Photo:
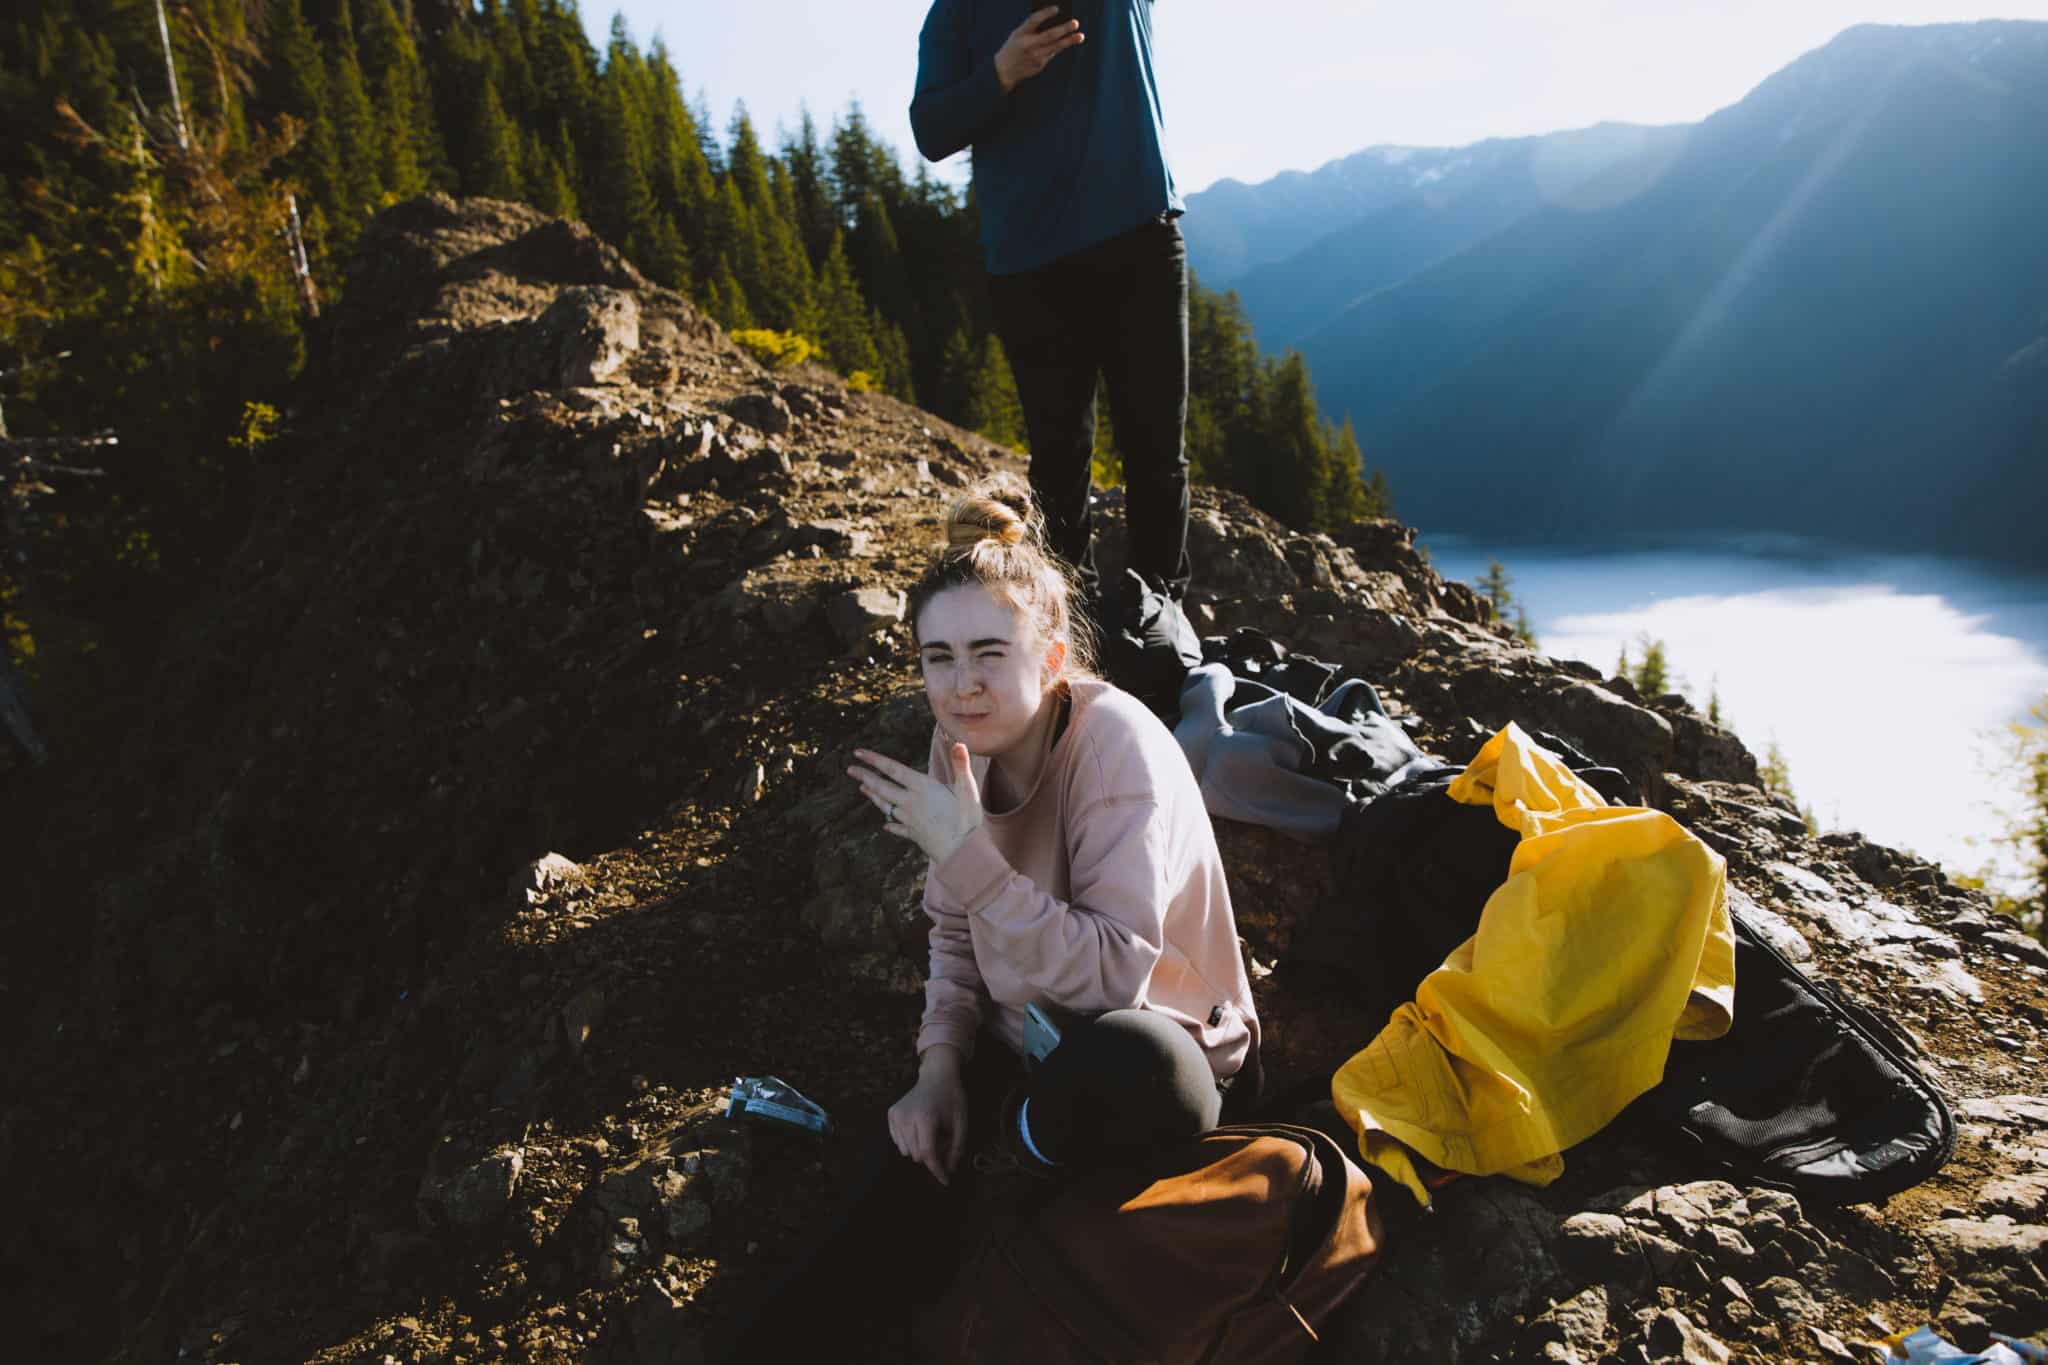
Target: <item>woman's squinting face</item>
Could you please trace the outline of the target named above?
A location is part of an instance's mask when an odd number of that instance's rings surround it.
[[[943,589],[928,601],[917,623],[925,693],[941,728],[976,756],[1001,756],[1026,739],[1042,709],[1049,684],[1056,675],[1061,646],[1043,641],[1034,622],[1005,598],[976,583]]]

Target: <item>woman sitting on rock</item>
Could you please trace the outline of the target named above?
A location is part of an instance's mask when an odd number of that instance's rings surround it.
[[[1089,674],[1086,639],[1070,612],[1069,579],[1041,547],[1027,494],[1001,484],[961,497],[949,512],[946,548],[912,593],[910,609],[926,692],[936,723],[927,771],[863,749],[850,773],[887,820],[886,831],[915,841],[931,859],[924,901],[932,921],[926,1010],[917,1040],[919,1081],[888,1113],[896,1149],[945,1183],[965,1150],[970,1123],[968,1071],[984,1028],[1008,1055],[986,1071],[1006,1072],[1023,1046],[1025,1006],[1037,1001],[1087,1016],[1136,1007],[1181,1024],[1199,1045],[1217,1082],[1228,1084],[1257,1052],[1257,1026],[1220,856],[1198,786],[1174,737],[1140,701]]]
[[[763,1358],[811,1330],[799,1305],[886,1293],[928,1298],[943,1289],[952,1267],[962,1171],[970,1139],[992,1138],[1041,1169],[1083,1165],[1197,1133],[1256,1100],[1258,1027],[1215,837],[1196,781],[1174,737],[1143,703],[1089,673],[1086,635],[1070,611],[1071,579],[1043,548],[1028,493],[1001,482],[959,498],[948,515],[947,545],[912,593],[909,611],[936,730],[925,769],[864,749],[850,772],[895,835],[914,841],[929,857],[930,964],[916,1084],[888,1111],[888,1143],[875,1151],[840,1225],[749,1335]],[[1039,1003],[1071,1021],[1057,1049],[1021,1090],[1027,1007]],[[996,1116],[1011,1092],[1026,1096],[997,1134]]]

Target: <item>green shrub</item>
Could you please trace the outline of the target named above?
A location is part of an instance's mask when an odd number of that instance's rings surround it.
[[[730,334],[732,339],[759,362],[773,369],[788,369],[813,358],[819,353],[815,343],[795,333],[756,328],[735,330]]]

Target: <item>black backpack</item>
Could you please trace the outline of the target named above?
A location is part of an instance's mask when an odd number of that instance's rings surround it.
[[[1761,1184],[1787,1189],[1810,1201],[1841,1204],[1882,1200],[1930,1177],[1946,1163],[1957,1141],[1953,1117],[1938,1089],[1907,1059],[1905,1047],[1876,1015],[1829,986],[1808,978],[1739,914],[1735,916],[1737,993],[1734,1025],[1720,1040],[1674,1043],[1662,1083],[1641,1101],[1702,1158]]]

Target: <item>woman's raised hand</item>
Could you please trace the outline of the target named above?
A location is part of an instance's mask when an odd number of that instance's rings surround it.
[[[872,751],[855,750],[855,757],[861,761],[848,769],[868,799],[887,817],[886,832],[913,840],[935,862],[945,862],[983,822],[983,807],[966,745],[955,742],[951,747],[952,780],[950,784],[937,781],[924,772]]]
[[[1058,12],[1055,6],[1047,6],[1033,12],[1009,37],[995,57],[997,76],[1006,94],[1019,84],[1040,74],[1057,54],[1084,41],[1078,20],[1043,28]]]

